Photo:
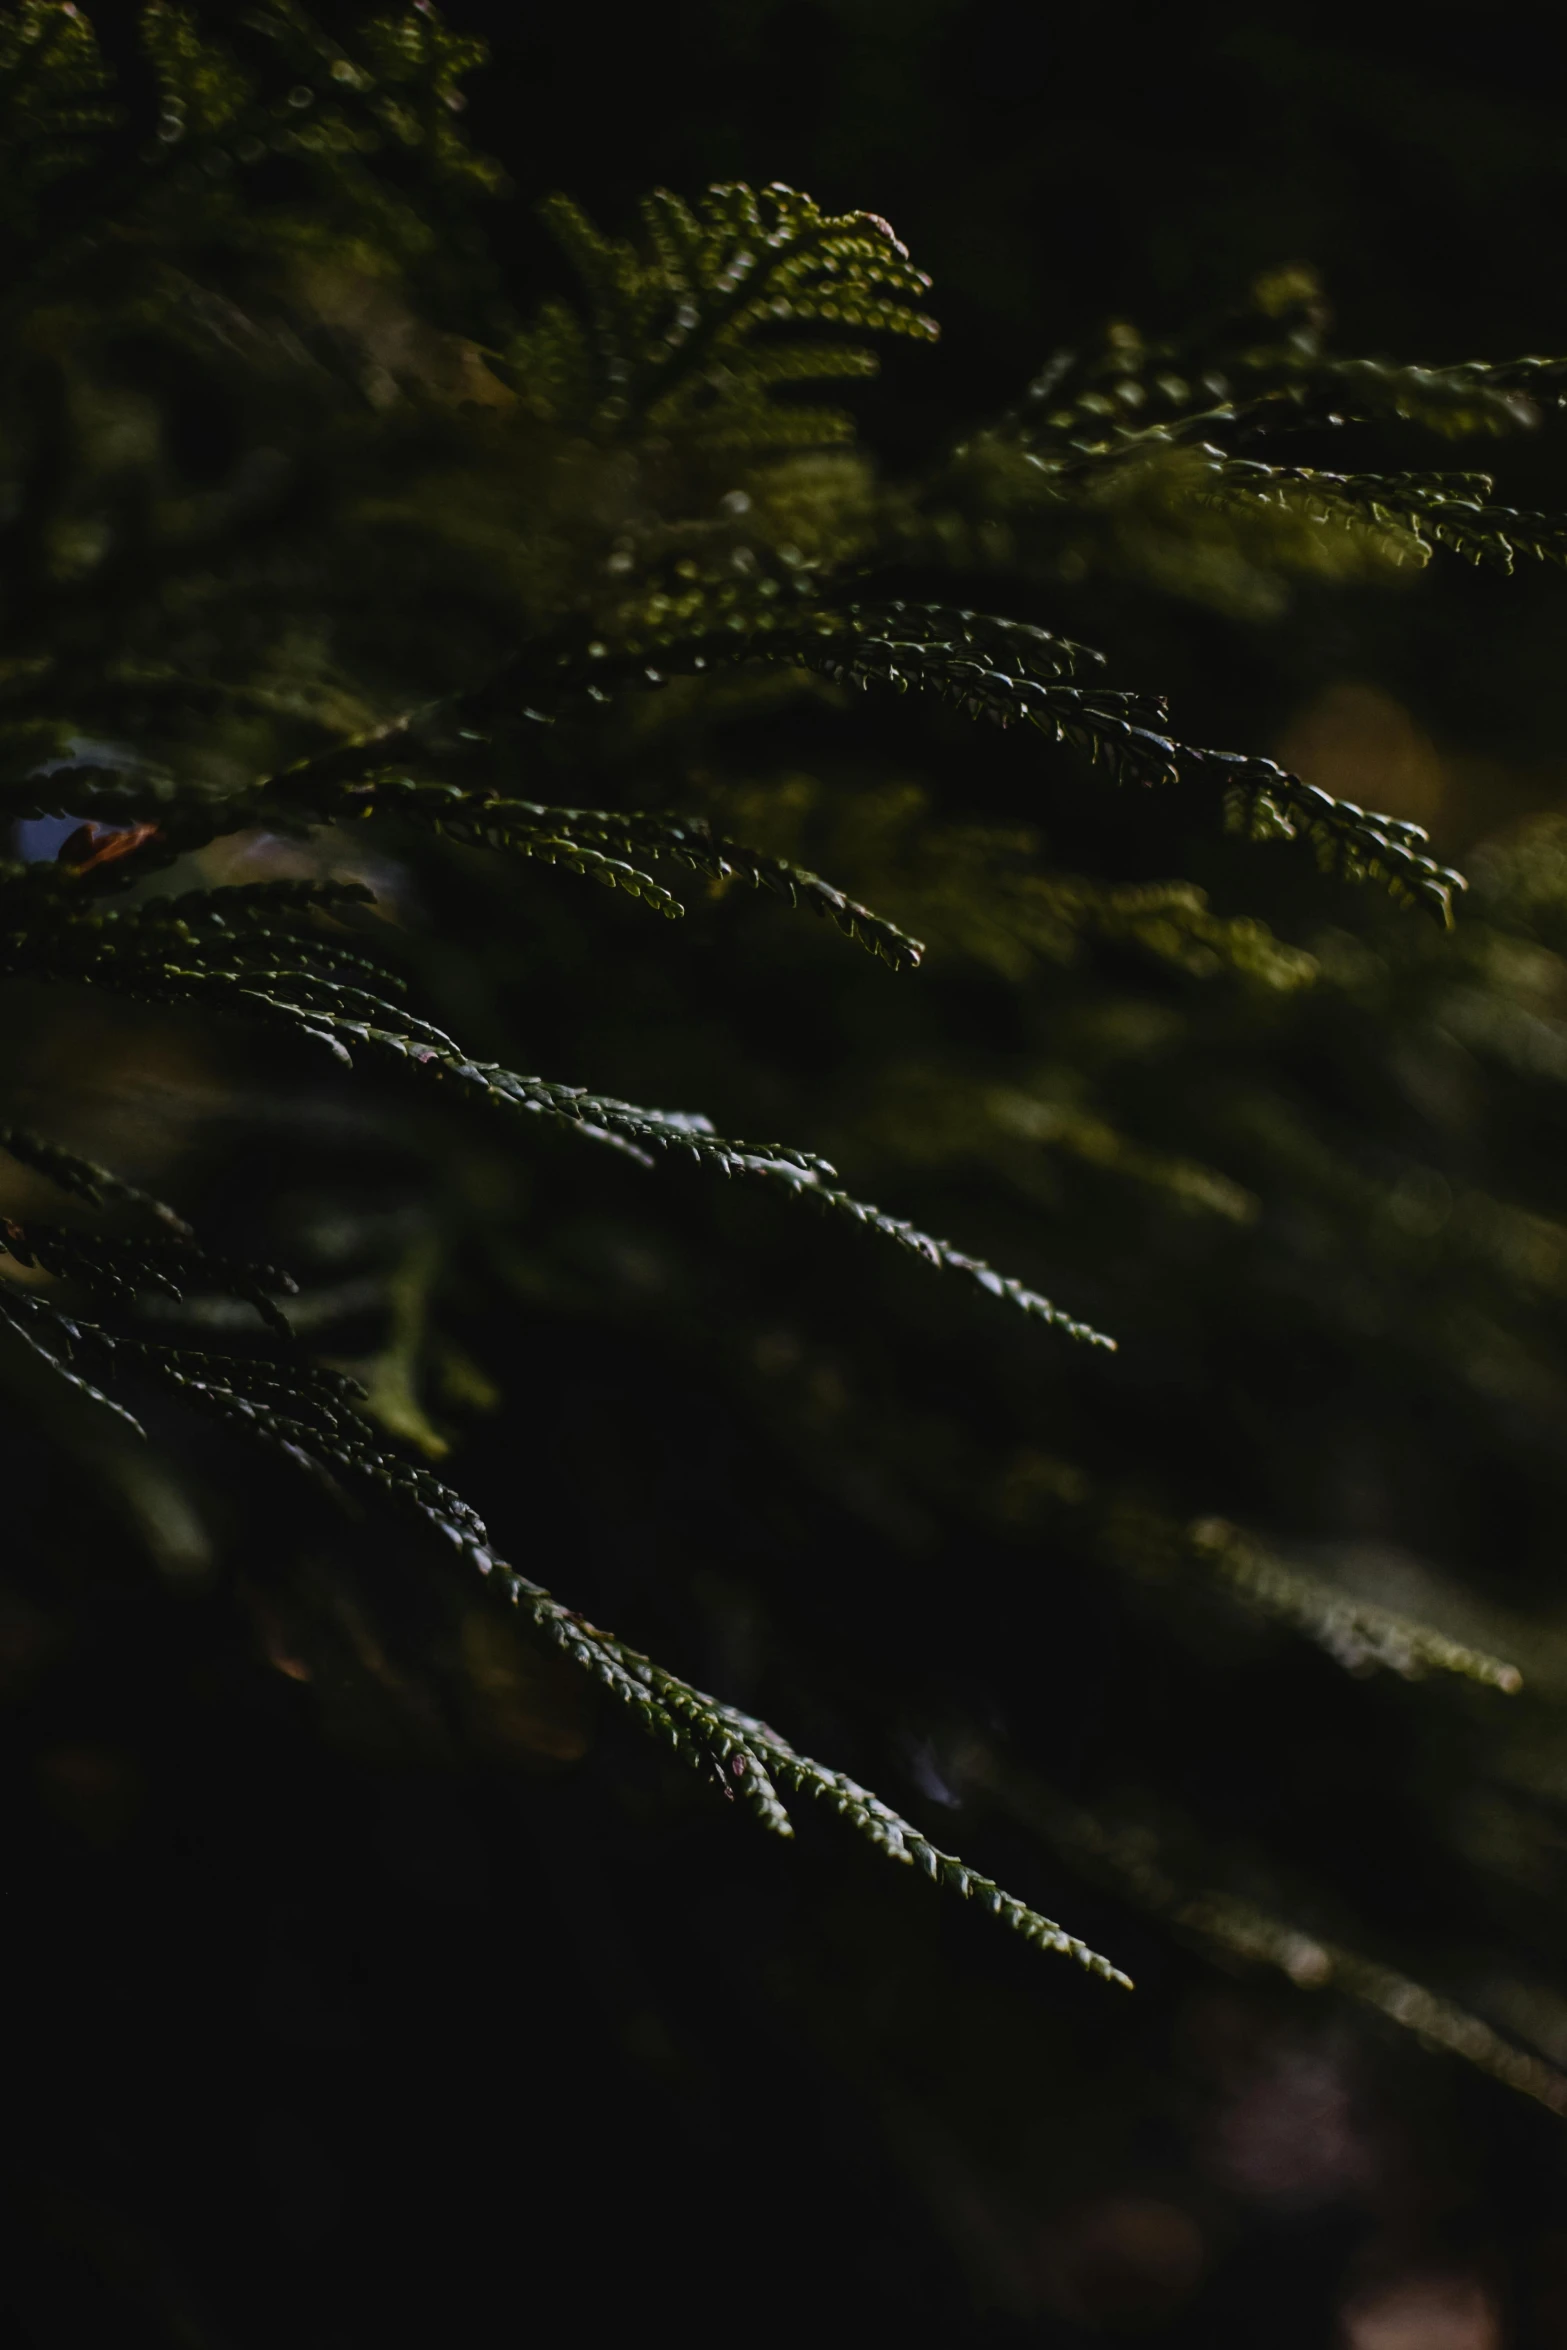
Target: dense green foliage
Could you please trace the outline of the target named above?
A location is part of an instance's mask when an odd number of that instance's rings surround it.
[[[32,0],[0,32],[7,643],[0,677],[1,965],[9,994],[0,1298],[11,1409],[81,1461],[157,1566],[192,1510],[239,1552],[231,1477],[276,1519],[272,1585],[243,1588],[285,1670],[320,1676],[349,1592],[360,1664],[403,1642],[452,1705],[504,1684],[518,1746],[567,1755],[528,1642],[552,1646],[765,1827],[787,1836],[796,1794],[1038,1942],[1119,1981],[1123,1915],[1359,2001],[1558,2111],[1562,1929],[1545,1868],[1566,1752],[1550,1532],[1563,1502],[1561,1123],[1567,1060],[1567,836],[1550,820],[1474,859],[1469,896],[1414,822],[1371,812],[1252,751],[1211,747],[1065,629],[1138,593],[1249,625],[1297,593],[1361,595],[1455,558],[1504,572],[1567,541],[1445,453],[1547,424],[1567,361],[1421,367],[1336,355],[1311,274],[1281,268],[1231,313],[1159,342],[1123,324],[1049,362],[1012,407],[908,468],[880,466],[837,397],[877,368],[869,338],[933,339],[929,285],[885,222],[775,187],[650,194],[624,243],[560,197],[546,209],[570,288],[532,310],[484,256],[497,173],[461,137],[462,79],[479,54],[423,6],[334,41],[283,0],[216,31],[170,5],[142,12],[157,125],[123,110],[84,13]],[[966,1845],[1013,1820],[1066,1928],[946,1851],[838,1765],[800,1752],[749,1708],[824,1727],[972,1813]],[[649,1644],[684,1603],[604,1561],[630,1539],[678,1578],[688,1547],[717,1697],[575,1612],[616,1596]],[[448,1603],[367,1585],[366,1556],[473,1579]],[[718,1422],[745,1434],[709,1527],[694,1523]],[[239,1458],[243,1438],[326,1480],[297,1500]],[[551,1370],[621,1357],[603,1405]],[[1334,1554],[1369,1515],[1405,1564]],[[1493,1497],[1505,1484],[1521,1531],[1498,1558]],[[1393,429],[1433,462],[1386,471]]]

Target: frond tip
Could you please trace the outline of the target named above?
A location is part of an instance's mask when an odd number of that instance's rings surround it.
[[[703,817],[670,812],[590,810],[558,807],[488,795],[387,772],[343,788],[369,812],[405,813],[452,838],[567,867],[638,898],[664,914],[678,917],[685,909],[652,878],[628,861],[634,856],[665,860],[699,874],[720,887],[739,880],[821,916],[895,970],[918,967],[924,945],[814,872],[721,836]]]
[[[1422,907],[1450,928],[1454,896],[1468,887],[1464,875],[1426,855],[1428,836],[1424,828],[1408,820],[1392,818],[1336,798],[1261,757],[1204,750],[1186,755],[1194,769],[1206,770],[1223,783],[1225,828],[1252,840],[1302,839],[1313,847],[1320,870],[1339,879],[1380,883],[1398,903]]]
[[[797,340],[786,330],[840,328],[934,340],[937,326],[916,305],[930,285],[884,220],[868,213],[824,214],[810,199],[780,182],[757,192],[742,184],[712,186],[694,208],[663,189],[643,200],[643,246],[605,237],[569,197],[550,197],[543,215],[582,279],[586,317],[561,304],[550,305],[510,354],[522,397],[547,419],[613,437],[648,428],[665,435],[694,430],[714,450],[820,445],[849,438],[853,425],[840,412],[817,405],[780,405],[771,397],[777,385],[873,373],[877,360],[864,346]]]
[[[793,1831],[777,1787],[822,1802],[888,1858],[915,1867],[946,1892],[976,1903],[1036,1948],[1070,1957],[1086,1970],[1130,1990],[1131,1979],[1107,1958],[952,1855],[941,1851],[879,1798],[841,1773],[800,1754],[769,1726],[705,1694],[572,1612],[532,1581],[501,1565],[504,1588],[541,1632],[635,1715],[651,1734],[661,1737],[732,1795],[747,1803],[770,1831],[789,1837]]]

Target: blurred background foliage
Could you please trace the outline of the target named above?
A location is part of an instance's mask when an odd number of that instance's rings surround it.
[[[216,1242],[291,1265],[310,1342],[367,1381],[378,1418],[477,1501],[519,1565],[672,1665],[849,1768],[1130,1969],[1132,2000],[1041,1959],[815,1824],[781,1852],[603,1714],[589,1691],[417,1551],[161,1411],[150,1451],[93,1430],[68,1396],[47,1428],[7,1407],[1,1634],[17,1912],[8,2291],[23,2339],[346,2345],[415,2318],[459,2340],[538,2322],[937,2327],[952,2339],[1483,2350],[1567,2339],[1563,1810],[1567,944],[1561,577],[1412,562],[1289,515],[1201,514],[1163,491],[1032,569],[1027,614],[1107,649],[1115,678],[1166,690],[1186,739],[1267,751],[1332,793],[1424,824],[1473,881],[1453,932],[1319,874],[1301,848],[1223,838],[1193,791],[1114,789],[1079,762],[909,701],[676,686],[569,745],[613,799],[700,807],[745,841],[804,861],[930,942],[922,971],[893,975],[748,890],[694,894],[684,923],[467,847],[223,840],[196,852],[208,881],[359,863],[424,994],[477,1051],[825,1150],[865,1194],[979,1249],[1120,1339],[1114,1360],[1083,1354],[797,1210],[541,1137],[528,1148],[226,1029],[8,985],[0,1074],[25,1121],[173,1196]],[[1552,92],[1459,21],[1406,35],[1201,8],[1137,24],[1013,5],[698,5],[625,23],[461,4],[450,17],[491,44],[462,120],[511,182],[466,270],[420,253],[416,209],[393,294],[328,238],[293,285],[319,370],[171,363],[163,321],[87,419],[92,481],[159,478],[180,532],[231,545],[303,442],[292,568],[240,567],[191,625],[253,632],[272,704],[200,740],[227,785],[487,646],[510,612],[545,610],[580,485],[472,476],[442,410],[488,396],[464,349],[572,282],[534,201],[563,187],[616,229],[648,185],[772,178],[887,215],[935,281],[936,347],[896,344],[845,400],[890,479],[1019,396],[1047,353],[1123,322],[1174,336],[1275,272],[1315,272],[1340,350],[1435,362],[1567,346],[1552,246],[1567,158]],[[1367,427],[1356,467],[1485,463],[1510,506],[1567,506],[1567,441],[1552,421],[1480,451]],[[335,434],[331,362],[381,370],[375,439]],[[127,22],[104,17],[132,93],[143,73]],[[383,558],[417,546],[417,600]],[[1148,894],[1095,911],[1106,879]]]

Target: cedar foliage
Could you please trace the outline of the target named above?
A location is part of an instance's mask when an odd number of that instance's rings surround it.
[[[1560,1933],[1530,1874],[1561,1756],[1549,1607],[1525,1567],[1493,1584],[1474,1522],[1439,1623],[1291,1558],[1312,1435],[1214,1400],[1247,1362],[1304,1347],[1327,1380],[1384,1359],[1491,1477],[1557,1500],[1563,1226],[1540,1143],[1521,1177],[1474,1164],[1474,1103],[1518,1135],[1559,1118],[1567,852],[1554,823],[1481,858],[1471,896],[1416,826],[1336,798],[1257,753],[1194,743],[1164,702],[1066,631],[1096,583],[1133,583],[1235,615],[1273,608],[1298,580],[1347,591],[1456,559],[1498,570],[1563,553],[1563,524],[1501,503],[1486,472],[1299,461],[1364,428],[1434,444],[1497,440],[1550,420],[1567,360],[1416,366],[1336,355],[1310,275],[1281,269],[1229,314],[1156,344],[1124,324],[1048,362],[1014,404],[901,475],[880,469],[846,402],[886,337],[930,341],[935,296],[887,223],[777,186],[651,192],[622,240],[562,195],[546,208],[569,290],[530,308],[484,257],[499,173],[463,139],[461,83],[481,54],[424,5],[335,39],[285,0],[222,23],[153,0],[140,17],[157,121],[124,107],[83,10],[32,0],[3,20],[7,637],[0,701],[0,965],[13,997],[0,1303],[12,1400],[111,1487],[135,1482],[113,1423],[203,1492],[202,1419],[318,1479],[312,1559],[256,1604],[306,1658],[355,1543],[477,1579],[480,1631],[455,1684],[515,1617],[766,1829],[788,1837],[797,1795],[1041,1946],[1126,1981],[1070,1923],[1074,1883],[1205,1946],[1344,1993],[1560,2112],[1567,2090],[1543,2055]],[[1066,1926],[951,1853],[845,1771],[577,1613],[600,1496],[552,1493],[549,1527],[580,1519],[580,1560],[534,1555],[526,1399],[511,1388],[507,1331],[526,1318],[718,1365],[778,1477],[853,1531],[868,1573],[814,1593],[790,1556],[760,1612],[799,1692],[874,1753],[917,1716],[945,1779],[1054,1856]],[[1017,1610],[1046,1690],[1110,1604],[1208,1702],[1297,1640],[1365,1679],[1439,1677],[1405,1716],[1404,1832],[1463,1886],[1467,1952],[1314,1855],[1237,1838],[1163,1787],[1170,1720],[1111,1719],[1126,1745],[1084,1777],[1042,1739],[979,1730],[962,1694]],[[268,1090],[413,1167],[411,1200],[334,1248],[299,1189],[202,1172],[214,1066],[232,1118],[264,1127]],[[186,1057],[197,1104],[106,1148],[72,1082],[70,1016],[88,990],[139,1007],[124,1036]],[[939,1611],[953,1687],[895,1598],[898,1557],[953,1561]],[[493,1413],[514,1467],[481,1514],[462,1493],[461,1427]],[[613,1088],[691,1072],[731,1111],[650,1109]],[[1210,890],[1158,871],[1171,811],[1212,848]],[[1140,1452],[1138,1430],[1171,1412],[1188,1446]],[[715,942],[636,938],[646,910]],[[925,1230],[924,1200],[963,1207],[952,1241]],[[1281,935],[1214,899],[1281,905]],[[1081,808],[1089,870],[1056,857]],[[522,1033],[550,1075],[509,1065]]]

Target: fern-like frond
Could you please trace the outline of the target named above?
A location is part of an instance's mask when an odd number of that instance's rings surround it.
[[[782,1183],[790,1195],[874,1232],[935,1269],[954,1272],[980,1290],[1084,1344],[1114,1350],[1114,1339],[1067,1314],[1055,1303],[941,1239],[834,1186],[834,1168],[819,1156],[780,1144],[759,1145],[722,1137],[698,1114],[654,1111],[467,1059],[448,1043],[444,1048],[327,1013],[310,1015],[377,1053],[410,1060],[430,1075],[445,1078],[497,1106],[544,1115],[570,1129],[612,1136],[640,1149],[684,1154],[718,1172]]]
[[[633,1713],[652,1734],[663,1737],[689,1760],[708,1769],[727,1792],[746,1800],[769,1828],[786,1836],[793,1831],[777,1794],[778,1786],[824,1804],[889,1858],[915,1867],[943,1889],[982,1907],[1037,1948],[1070,1956],[1091,1973],[1130,1989],[1130,1978],[1106,1959],[954,1856],[941,1851],[880,1799],[845,1775],[800,1754],[766,1724],[697,1690],[575,1614],[526,1578],[504,1568],[504,1588],[541,1631]]]
[[[1191,766],[1222,784],[1225,827],[1251,840],[1301,839],[1313,846],[1320,871],[1345,880],[1378,882],[1397,902],[1425,907],[1445,926],[1451,926],[1454,895],[1467,888],[1465,876],[1426,855],[1427,830],[1410,820],[1392,818],[1336,798],[1261,757],[1206,750],[1185,755]]]
[[[1002,723],[1031,718],[1053,736],[1128,745],[1120,755],[1131,757],[1140,733],[1148,733],[1146,763],[1163,768],[1171,746],[1149,730],[1163,717],[1163,705],[1134,696],[1063,685],[1081,666],[1102,667],[1103,655],[1044,628],[966,609],[904,602],[827,604],[801,594],[775,602],[754,588],[730,581],[697,585],[644,603],[623,640],[611,641],[574,628],[567,643],[533,645],[480,682],[438,704],[407,712],[295,763],[245,794],[233,813],[245,821],[319,819],[341,809],[336,793],[378,775],[397,776],[413,761],[437,773],[445,771],[450,733],[481,734],[497,723],[539,725],[666,684],[675,675],[698,677],[748,663],[792,663],[844,683],[926,689]],[[29,802],[50,797],[32,780]]]
[[[1515,432],[1538,422],[1543,407],[1562,404],[1567,359],[1538,359],[1432,368],[1332,355],[1325,343],[1326,312],[1309,272],[1285,271],[1258,282],[1247,306],[1173,341],[1149,343],[1129,324],[1113,323],[1098,340],[1052,359],[1020,404],[993,425],[968,435],[920,486],[903,513],[912,558],[1031,569],[1062,579],[1102,567],[1239,611],[1277,608],[1280,578],[1297,569],[1346,576],[1426,560],[1438,546],[1506,571],[1520,554],[1560,560],[1565,540],[1556,521],[1494,504],[1488,475],[1335,473],[1248,455],[1278,433],[1364,422],[1417,425],[1450,438]]]
[[[965,609],[897,602],[735,612],[723,632],[690,631],[618,650],[601,641],[508,668],[444,710],[480,719],[509,702],[539,719],[527,691],[565,707],[579,694],[600,702],[663,684],[673,674],[697,675],[747,662],[798,664],[844,684],[925,691],[1002,726],[1022,722],[1104,761],[1113,778],[1167,784],[1186,774],[1222,784],[1225,825],[1253,839],[1304,838],[1315,848],[1321,869],[1342,879],[1378,881],[1398,902],[1424,906],[1446,924],[1464,877],[1425,854],[1425,828],[1336,799],[1264,758],[1187,745],[1170,733],[1164,704],[1147,697],[1055,682],[1098,654],[1042,629]],[[440,820],[460,825],[464,787],[423,782],[383,763],[389,752],[412,750],[431,713],[416,713],[301,763],[256,789],[244,805],[251,821],[275,809],[292,820],[374,808],[377,788],[398,796],[411,813],[452,812]],[[634,869],[608,879],[659,902],[656,886]],[[832,911],[799,881],[800,894]]]
[[[780,615],[759,631],[660,647],[653,677],[641,652],[615,660],[605,647],[584,657],[561,656],[560,671],[574,683],[590,676],[601,695],[614,683],[659,682],[666,671],[703,669],[734,660],[792,660],[841,682],[928,691],[1004,726],[1020,720],[1103,758],[1113,777],[1169,783],[1185,772],[1224,781],[1226,825],[1254,839],[1304,837],[1315,847],[1321,869],[1344,879],[1378,881],[1400,902],[1423,905],[1448,923],[1453,894],[1465,886],[1463,876],[1424,854],[1425,828],[1338,800],[1265,759],[1185,745],[1168,733],[1164,704],[1139,696],[1041,682],[1092,654],[1047,632],[963,610],[893,603]]]
[[[620,646],[598,643],[561,650],[538,681],[565,692],[656,684],[667,674],[697,672],[747,659],[797,660],[856,681],[912,682],[915,670],[970,690],[991,690],[986,681],[1014,678],[1033,686],[1053,686],[1085,667],[1102,669],[1105,656],[1075,641],[1028,623],[954,606],[906,601],[826,603],[770,600],[749,587],[732,584],[666,597],[664,607]]]
[[[550,198],[544,216],[581,277],[587,320],[558,303],[547,309],[509,356],[523,400],[547,419],[615,437],[633,432],[696,433],[714,451],[822,444],[850,437],[851,421],[832,408],[779,406],[771,396],[778,385],[865,376],[875,370],[875,355],[863,346],[780,338],[780,329],[827,328],[934,338],[935,322],[914,306],[930,285],[884,221],[871,214],[826,215],[808,198],[778,182],[758,192],[741,185],[711,187],[695,207],[662,190],[644,200],[642,246],[605,237],[569,197]]]
[[[1052,358],[999,429],[1026,442],[1046,465],[1064,471],[1137,450],[1261,434],[1303,426],[1387,421],[1414,422],[1448,436],[1512,432],[1536,421],[1539,403],[1558,402],[1567,379],[1567,360],[1538,358],[1433,368],[1375,359],[1336,357],[1325,347],[1326,311],[1312,273],[1289,269],[1257,280],[1249,302],[1234,313],[1173,340],[1148,343],[1133,326],[1116,321],[1097,342]]]
[[[762,853],[715,833],[705,818],[674,813],[571,809],[466,792],[460,785],[421,782],[392,772],[346,787],[365,811],[409,814],[454,838],[565,866],[624,891],[670,916],[685,910],[656,881],[625,860],[634,855],[666,859],[721,885],[739,880],[818,914],[897,970],[919,965],[923,944],[804,867]]]
[[[668,600],[674,607],[658,632],[645,631],[624,649],[599,641],[556,656],[552,673],[539,672],[539,689],[600,702],[681,675],[698,675],[747,662],[792,663],[843,685],[924,691],[1002,726],[1022,721],[1105,760],[1112,772],[1158,781],[1173,777],[1176,746],[1165,732],[1164,704],[1143,695],[1062,683],[1084,664],[1101,665],[1103,656],[1039,627],[961,608],[907,603],[773,606],[733,589]]]
[[[1346,513],[1406,529],[1424,550],[1445,546],[1471,562],[1510,573],[1518,556],[1557,561],[1567,560],[1567,528],[1558,519],[1492,504],[1493,478],[1485,473],[1338,474],[1316,468],[1267,465],[1254,460],[1231,457],[1214,461],[1212,482],[1203,494],[1216,503],[1305,501],[1308,512],[1329,521]]]

